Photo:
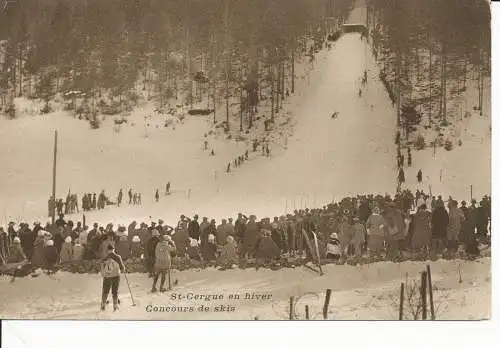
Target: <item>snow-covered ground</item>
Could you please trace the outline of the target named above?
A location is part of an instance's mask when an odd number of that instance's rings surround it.
[[[59,273],[53,276],[42,275],[36,278],[21,278],[12,283],[7,279],[0,279],[0,316],[4,318],[41,319],[133,319],[145,320],[222,319],[243,320],[262,319],[287,320],[289,315],[289,298],[293,296],[295,300],[295,318],[305,319],[305,305],[309,305],[311,319],[321,319],[326,288],[332,289],[328,318],[334,320],[397,320],[400,283],[405,281],[409,284],[420,281],[420,272],[425,270],[426,264],[419,262],[408,262],[400,263],[382,262],[363,266],[331,265],[324,267],[325,275],[321,277],[305,268],[287,269],[276,271],[261,269],[219,271],[212,269],[174,272],[172,278],[178,280],[178,285],[169,293],[150,295],[151,279],[145,274],[129,274],[128,278],[136,306],[133,306],[123,275],[120,288],[121,309],[114,314],[110,308],[105,312],[99,312],[101,281],[100,275],[87,275]],[[433,286],[433,295],[437,320],[474,320],[491,318],[491,285],[490,258],[483,258],[473,262],[455,261],[440,261],[431,263]],[[190,294],[224,296],[224,299],[204,300],[173,299],[173,294],[186,296]],[[154,312],[154,307],[194,307],[193,312]],[[244,300],[246,293],[272,297],[264,299]],[[202,305],[212,308],[207,312],[199,312],[198,308]],[[225,305],[226,311],[215,312],[215,307]],[[409,315],[412,306],[405,306],[405,313]],[[239,299],[230,300],[231,295],[240,295]],[[228,313],[227,308],[233,306],[235,311]],[[459,282],[459,267],[462,275],[462,283]]]
[[[187,117],[182,123],[165,129],[163,116],[143,117],[153,114],[153,105],[147,105],[128,116],[129,122],[118,129],[109,118],[100,129],[91,130],[86,121],[77,120],[61,111],[42,116],[23,115],[14,121],[0,120],[0,222],[46,220],[48,198],[51,193],[53,130],[59,131],[57,197],[63,197],[70,190],[79,194],[104,190],[113,200],[121,187],[125,194],[130,187],[142,193],[143,206],[109,207],[102,211],[86,214],[88,224],[95,221],[121,223],[161,218],[171,225],[175,224],[180,214],[207,216],[212,218],[233,217],[240,211],[260,217],[278,215],[294,209],[318,206],[350,194],[369,193],[394,193],[396,187],[395,148],[396,115],[378,75],[378,69],[366,43],[355,33],[343,35],[331,50],[320,51],[308,77],[298,81],[297,93],[288,100],[278,122],[290,119],[286,134],[272,138],[270,158],[250,152],[250,160],[229,174],[224,173],[227,164],[252,147],[249,143],[226,139],[221,136],[208,136],[209,148],[215,150],[215,157],[203,150],[204,135],[213,130],[211,117]],[[180,284],[175,290],[180,293],[230,294],[248,291],[272,294],[272,301],[236,301],[237,310],[232,313],[174,314],[145,312],[147,304],[170,305],[169,295],[147,295],[151,280],[145,274],[133,274],[128,276],[138,306],[132,308],[124,278],[121,287],[122,310],[115,314],[99,313],[100,277],[96,275],[58,274],[52,277],[24,278],[11,283],[6,279],[0,280],[0,316],[12,318],[103,319],[253,319],[286,319],[289,296],[301,296],[309,292],[297,306],[297,314],[303,319],[303,305],[310,304],[313,318],[318,313],[326,287],[333,290],[330,318],[335,319],[396,319],[395,304],[401,281],[418,277],[425,263],[379,263],[360,267],[342,266],[325,266],[327,275],[321,278],[306,269],[216,271],[212,270],[174,272]],[[424,171],[424,187],[432,186],[432,192],[467,200],[471,183],[476,197],[489,191],[489,140],[482,132],[489,127],[489,116],[482,121],[475,117],[464,131],[463,145],[450,152],[438,148],[435,160],[429,150],[413,153],[415,174],[406,171],[410,187],[414,186],[417,167]],[[432,264],[436,303],[443,303],[438,319],[477,319],[490,317],[491,303],[490,259],[484,258],[474,262],[440,261]],[[159,204],[153,201],[156,188],[163,192],[167,180],[172,183],[173,195],[161,197]],[[360,98],[358,94],[364,69],[368,68],[368,83]],[[457,268],[460,263],[464,282],[458,283]],[[359,11],[353,11],[353,16],[362,16]],[[338,118],[330,118],[336,110]]]
[[[0,215],[5,220],[46,220],[47,199],[51,192],[53,131],[58,129],[59,143],[57,182],[57,196],[64,197],[69,190],[76,193],[105,191],[113,200],[122,186],[125,192],[131,187],[143,194],[143,206],[114,208],[88,214],[87,221],[114,222],[129,222],[133,219],[161,218],[173,224],[181,213],[206,215],[212,217],[234,216],[238,211],[265,216],[282,214],[295,208],[321,205],[346,195],[362,192],[391,193],[395,189],[394,147],[395,115],[381,83],[373,59],[357,34],[346,34],[331,49],[320,52],[307,79],[299,80],[298,93],[289,99],[282,113],[292,118],[293,135],[281,142],[270,142],[271,158],[263,157],[260,152],[250,154],[250,160],[230,174],[224,172],[228,162],[251,148],[250,144],[209,136],[209,147],[216,151],[213,157],[203,150],[204,135],[212,129],[210,117],[187,117],[180,126],[165,128],[163,119],[144,119],[144,115],[152,115],[152,105],[135,111],[128,117],[129,123],[117,130],[110,119],[100,129],[91,130],[84,121],[77,120],[61,111],[42,116],[25,116],[13,121],[0,120],[0,156],[3,160],[0,176]],[[171,181],[174,193],[154,204],[153,197],[156,188],[163,192],[167,181]],[[369,67],[368,89],[360,99],[357,94],[365,64]],[[330,119],[334,110],[339,113],[337,119]]]

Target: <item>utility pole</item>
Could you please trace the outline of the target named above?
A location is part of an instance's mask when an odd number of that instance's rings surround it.
[[[56,203],[56,172],[57,152],[57,130],[55,132],[54,141],[54,145],[53,166],[53,173],[52,194],[52,221],[52,225],[53,225],[55,221]]]

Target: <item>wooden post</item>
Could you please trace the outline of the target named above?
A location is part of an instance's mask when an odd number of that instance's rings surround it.
[[[305,309],[306,320],[309,320],[310,319],[309,314],[309,306],[307,305],[306,304]]]
[[[293,320],[293,296],[290,297],[289,310],[289,320]]]
[[[470,188],[470,199],[472,202],[473,196],[473,186],[471,183]]]
[[[421,295],[422,315],[422,320],[426,320],[427,318],[427,298],[426,294],[427,284],[427,273],[428,272],[424,271],[421,274]]]
[[[52,220],[51,222],[53,226],[55,222],[56,202],[56,172],[57,152],[57,130],[55,132],[54,141],[54,145],[53,166],[53,173],[52,194],[52,198],[53,202],[52,209]]]
[[[431,320],[435,320],[435,314],[433,298],[433,292],[432,285],[431,272],[430,265],[427,265],[427,276],[428,280],[429,296],[430,311],[431,315]]]
[[[401,283],[400,290],[400,296],[399,313],[399,320],[403,320],[403,313],[404,295],[404,287],[405,289],[404,283]]]
[[[331,289],[327,289],[326,292],[324,305],[323,310],[323,318],[326,319],[327,319],[328,310],[331,294]]]

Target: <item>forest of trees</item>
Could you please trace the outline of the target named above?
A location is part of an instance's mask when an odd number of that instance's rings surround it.
[[[279,108],[285,94],[285,79],[290,92],[294,92],[294,68],[296,56],[306,54],[304,42],[315,35],[321,40],[348,14],[353,5],[352,0],[107,0],[26,0],[19,2],[0,25],[0,40],[3,40],[4,62],[0,66],[0,91],[4,102],[10,98],[22,96],[44,99],[47,105],[57,93],[80,91],[90,105],[98,104],[105,93],[117,105],[135,99],[134,90],[140,88],[147,97],[156,101],[161,109],[170,98],[189,104],[206,99],[213,105],[227,104],[225,118],[229,118],[230,99],[237,98],[240,102],[241,113],[245,112],[247,124],[251,126],[252,112],[262,97],[261,89],[272,91],[271,118]]]
[[[467,82],[473,80],[477,89],[477,104],[473,105],[482,115],[484,90],[484,78],[490,76],[491,42],[490,15],[490,1],[480,0],[418,0],[413,1],[391,0],[368,0],[367,22],[373,38],[373,51],[381,66],[381,76],[398,111],[398,124],[402,125],[411,124],[413,120],[406,120],[404,116],[415,117],[415,112],[402,113],[401,110],[419,109],[420,116],[427,120],[429,125],[435,124],[446,125],[450,114],[450,101],[464,93],[467,87]]]

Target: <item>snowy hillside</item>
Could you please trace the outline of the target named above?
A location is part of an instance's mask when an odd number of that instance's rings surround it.
[[[361,192],[393,192],[395,186],[394,147],[392,137],[395,131],[394,112],[380,82],[372,57],[366,54],[366,43],[355,34],[346,34],[330,49],[319,53],[310,76],[297,87],[298,91],[285,106],[284,115],[290,115],[294,131],[291,137],[284,136],[270,143],[271,158],[251,152],[251,144],[239,143],[236,147],[233,140],[209,136],[209,147],[214,149],[215,157],[203,150],[204,134],[211,131],[211,121],[202,117],[187,117],[182,124],[167,128],[163,127],[164,120],[143,119],[154,110],[146,105],[128,117],[129,121],[117,131],[110,119],[98,130],[85,129],[79,120],[69,117],[62,111],[42,116],[26,116],[14,121],[0,120],[0,157],[7,159],[0,175],[1,192],[0,211],[4,218],[16,220],[45,219],[51,187],[53,132],[56,128],[59,133],[58,177],[57,195],[63,197],[70,190],[77,193],[105,191],[113,200],[122,186],[126,192],[130,186],[143,194],[143,206],[115,208],[92,214],[88,220],[128,222],[134,218],[161,217],[172,223],[182,213],[219,217],[233,215],[239,211],[267,216],[306,206],[320,205],[345,195]],[[227,163],[250,149],[250,161],[228,174],[224,172]],[[365,64],[370,66],[368,89],[360,99],[357,94]],[[173,195],[154,203],[153,196],[156,188],[163,192],[167,180],[172,182]],[[335,110],[339,114],[335,120],[330,117]]]

